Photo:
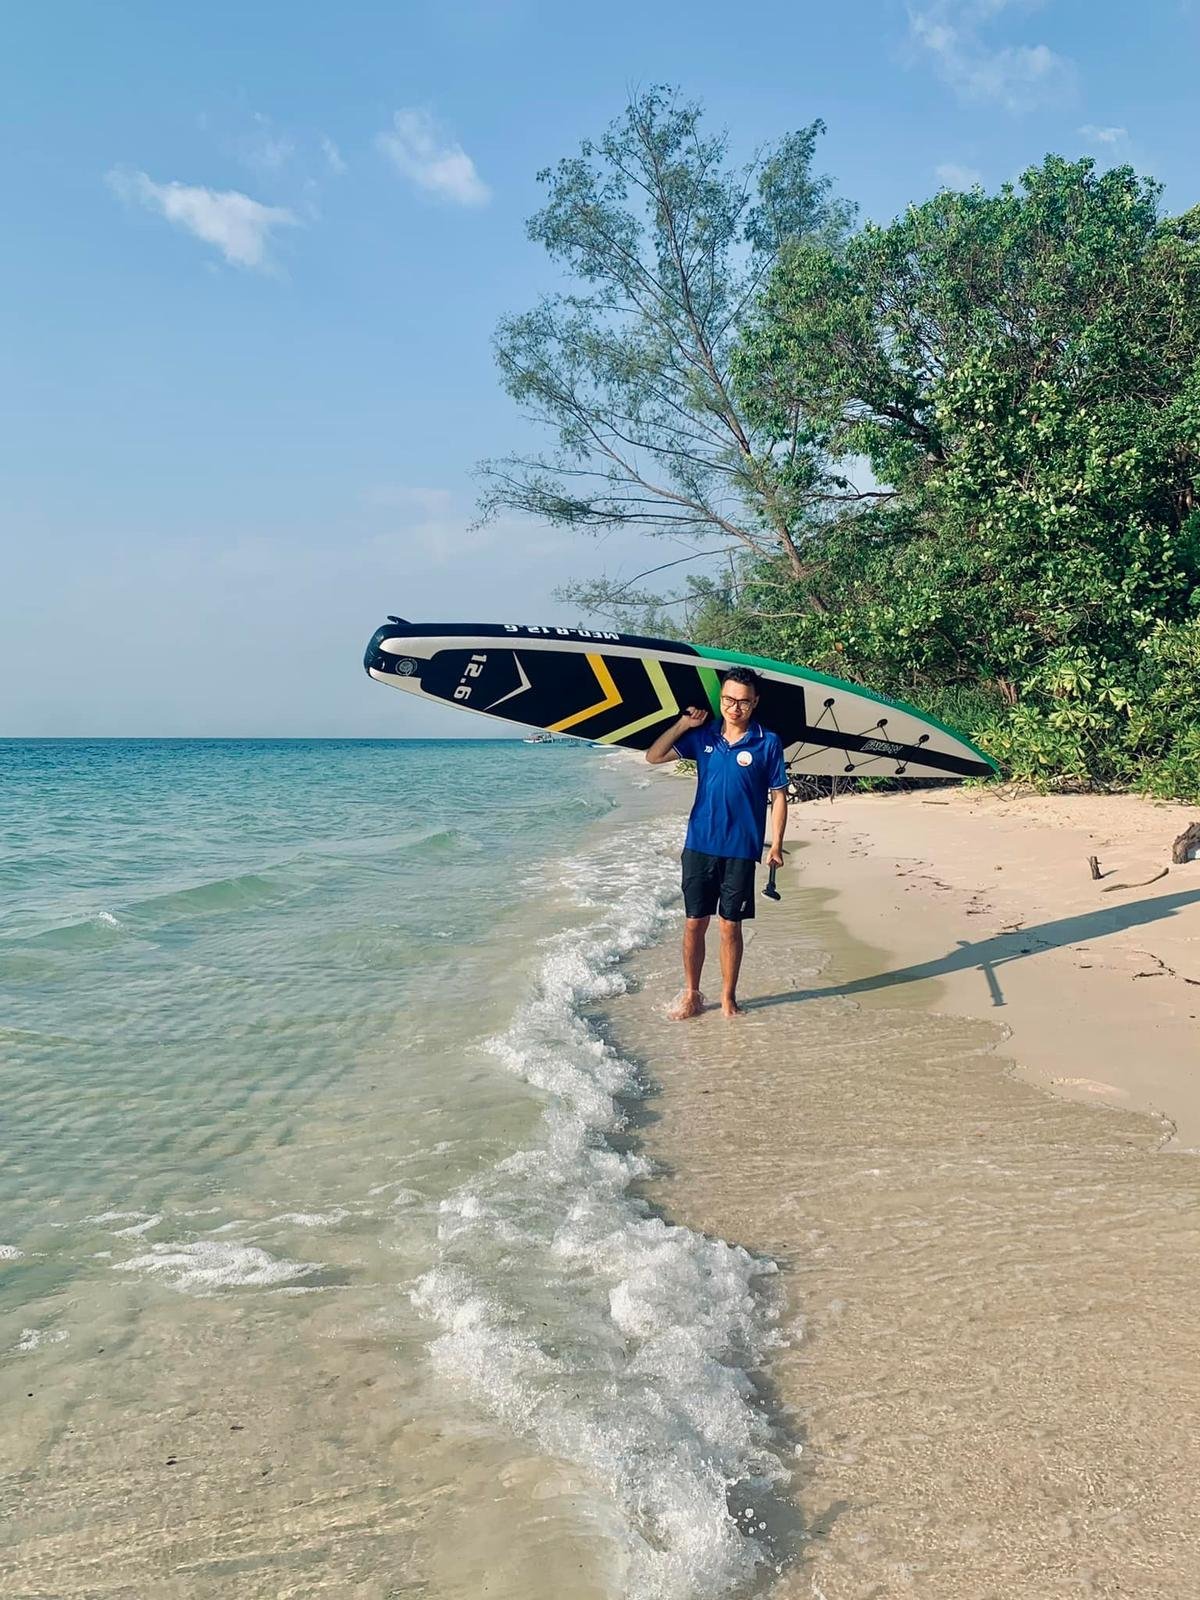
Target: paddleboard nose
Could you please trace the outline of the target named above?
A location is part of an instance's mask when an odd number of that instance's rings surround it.
[[[375,631],[368,643],[365,650],[363,660],[364,669],[369,675],[372,670],[385,670],[380,658],[382,654],[381,649],[382,641],[392,635],[394,630],[386,625]]]
[[[410,625],[400,618],[389,617],[388,622],[376,630],[367,645],[363,660],[364,670],[373,678],[381,676],[414,684],[419,683],[422,667],[427,664],[421,659],[409,654],[405,635]]]

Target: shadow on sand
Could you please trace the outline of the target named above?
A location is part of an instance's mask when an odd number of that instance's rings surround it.
[[[822,987],[793,990],[747,1002],[748,1010],[831,997],[851,997],[978,967],[987,980],[994,1007],[1006,1004],[996,970],[1005,964],[1049,950],[1076,945],[1176,915],[1184,907],[1200,903],[1200,889],[1192,889],[1027,927],[1022,926],[977,942],[959,941],[958,948],[943,956],[914,965]],[[1200,979],[1186,978],[1187,982],[1200,984]]]

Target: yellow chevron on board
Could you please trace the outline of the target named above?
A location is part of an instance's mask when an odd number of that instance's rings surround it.
[[[605,697],[597,703],[554,724],[547,725],[547,732],[563,732],[595,716],[620,704],[622,698],[613,680],[604,658],[599,655],[588,654],[586,658],[593,671]]]
[[[667,680],[661,663],[651,658],[643,659],[643,664],[659,701],[658,708],[637,720],[601,737],[597,743],[615,743],[636,733],[662,720],[664,716],[679,712],[679,705]]]

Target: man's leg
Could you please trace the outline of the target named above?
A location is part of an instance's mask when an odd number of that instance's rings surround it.
[[[737,987],[743,955],[743,922],[754,917],[754,888],[755,862],[749,859],[731,858],[722,861],[720,870],[721,884],[717,910],[721,937],[720,956],[723,982],[722,1011],[727,1018],[741,1015],[743,1009],[737,1001]]]
[[[700,989],[700,981],[704,962],[706,936],[710,918],[706,916],[699,918],[687,918],[685,922],[683,943],[684,992],[670,1015],[671,1020],[683,1020],[700,1014],[703,1008],[703,1001]]]
[[[740,921],[731,921],[719,916],[719,924],[721,937],[720,954],[723,987],[722,992],[722,1012],[727,1017],[739,1015],[743,1011],[736,999],[736,992],[744,948],[742,926]]]

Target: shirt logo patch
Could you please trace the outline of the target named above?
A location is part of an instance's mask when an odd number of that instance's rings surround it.
[[[714,747],[711,745],[706,745],[704,748],[704,753],[709,754],[714,753]]]
[[[738,766],[745,767],[749,767],[752,763],[753,758],[751,752],[747,751],[742,751],[737,754],[736,758]]]

